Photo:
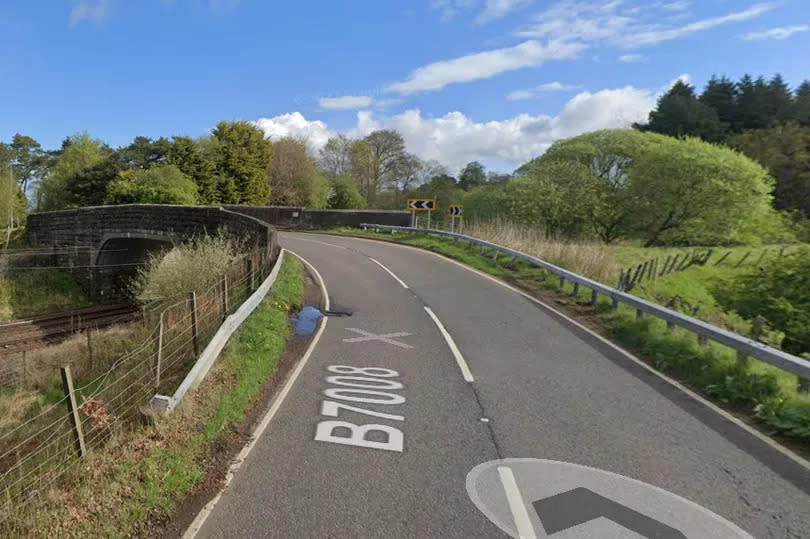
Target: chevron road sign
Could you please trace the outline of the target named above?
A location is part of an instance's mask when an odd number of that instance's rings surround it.
[[[453,204],[449,206],[449,210],[451,218],[452,217],[459,217],[463,216],[463,205]]]
[[[436,209],[436,199],[408,199],[407,202],[406,209],[412,211],[432,211]]]

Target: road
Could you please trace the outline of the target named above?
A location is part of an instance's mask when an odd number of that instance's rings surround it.
[[[512,458],[543,459],[593,467],[659,488],[625,486],[611,499],[640,508],[669,493],[699,505],[682,510],[712,512],[705,518],[735,525],[755,537],[808,537],[810,533],[810,471],[550,310],[487,277],[435,255],[407,247],[359,239],[284,233],[281,244],[309,261],[323,277],[334,310],[350,311],[352,316],[330,317],[320,340],[269,425],[202,526],[196,537],[505,537],[509,534],[542,537],[550,521],[519,509],[532,506],[530,472],[516,472],[516,497],[511,497],[506,474],[493,503],[509,522],[499,527],[475,505],[466,487],[467,474],[484,462]],[[564,529],[554,537],[641,537],[614,523],[615,517]],[[645,514],[673,525],[698,518],[681,512],[680,500],[668,508],[656,507]],[[571,475],[566,471],[540,479],[554,494]],[[611,475],[606,493],[623,480]]]

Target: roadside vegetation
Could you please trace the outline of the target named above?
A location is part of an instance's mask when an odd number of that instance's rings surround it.
[[[0,275],[0,321],[20,318],[24,318],[57,311],[61,311],[84,307],[91,304],[86,295],[71,276],[62,270],[42,268],[30,271],[13,271]],[[0,260],[3,252],[0,251]]]
[[[235,439],[244,441],[239,428],[266,381],[273,375],[291,332],[288,320],[289,310],[302,303],[304,291],[302,268],[296,259],[288,258],[283,265],[277,281],[266,298],[234,337],[228,347],[199,388],[186,396],[181,405],[172,415],[126,433],[115,434],[101,449],[92,451],[55,483],[44,490],[38,504],[16,514],[6,523],[5,532],[16,536],[49,536],[98,537],[154,536],[156,528],[172,510],[175,504],[194,489],[216,475],[226,463],[217,460],[217,449]]]

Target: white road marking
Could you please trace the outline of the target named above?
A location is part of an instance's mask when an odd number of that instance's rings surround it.
[[[467,382],[473,382],[474,380],[473,376],[464,358],[452,337],[433,311],[429,307],[424,306],[425,310],[434,322],[440,331],[448,345],[462,373],[463,378]]]
[[[519,490],[511,468],[506,466],[499,466],[497,470],[502,484],[518,535],[519,539],[536,539],[536,534],[528,513],[524,502]]]
[[[407,349],[412,349],[413,346],[392,339],[392,337],[403,337],[412,335],[411,333],[403,332],[398,332],[379,335],[356,328],[345,328],[349,331],[362,335],[364,337],[347,338],[342,340],[344,342],[353,343],[357,342],[378,341],[383,342]]]
[[[299,236],[291,234],[291,235],[295,240],[324,245],[341,249],[345,250],[349,250],[349,248],[341,245],[324,242],[310,239],[302,238]]]
[[[713,411],[791,460],[805,469],[810,470],[810,462],[791,450],[755,429],[733,415],[699,395],[676,380],[658,371],[634,355],[558,310],[525,292],[494,277],[440,254],[408,245],[397,244],[393,242],[356,237],[351,237],[356,240],[386,244],[399,248],[417,251],[437,258],[460,267],[524,297],[528,300],[555,314],[572,325],[586,332],[604,344],[612,348],[643,368],[679,390],[707,408]]]
[[[327,325],[328,317],[322,317],[320,325],[304,355],[287,379],[283,387],[262,419],[253,432],[249,442],[239,453],[230,467],[226,475],[223,487],[211,501],[203,507],[183,534],[182,539],[193,539],[200,530],[236,474],[270,423],[295,383],[319,341]],[[310,263],[294,252],[285,249],[283,250],[300,259],[313,273],[319,281],[324,300],[324,310],[328,310],[330,305],[329,297],[324,280],[316,269]]]
[[[403,281],[387,267],[377,260],[371,257],[368,258],[375,263],[388,273],[392,277],[404,288],[407,289],[409,288],[407,284]]]

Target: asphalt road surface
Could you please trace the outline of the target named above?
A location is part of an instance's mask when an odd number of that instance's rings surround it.
[[[197,537],[641,537],[699,537],[744,536],[783,538],[810,537],[810,471],[541,305],[473,271],[424,251],[369,240],[284,233],[281,244],[309,261],[322,275],[334,311],[350,311],[352,316],[330,317],[323,335],[269,425],[199,531]],[[546,464],[503,459],[538,459],[571,464]]]

